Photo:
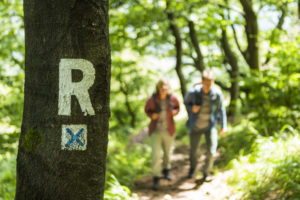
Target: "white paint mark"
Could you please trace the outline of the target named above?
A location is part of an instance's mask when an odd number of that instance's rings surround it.
[[[64,115],[71,116],[71,95],[73,95],[77,98],[84,115],[96,115],[92,105],[88,91],[89,88],[93,85],[95,78],[95,70],[92,63],[90,61],[83,59],[61,59],[59,65],[59,94],[58,115]],[[83,74],[83,79],[79,82],[72,82],[72,70],[80,70]]]
[[[87,125],[83,124],[73,124],[67,125],[63,124],[62,127],[61,145],[61,149],[64,150],[86,150],[87,148]]]

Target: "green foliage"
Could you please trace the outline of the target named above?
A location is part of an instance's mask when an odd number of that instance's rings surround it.
[[[14,199],[15,194],[16,176],[16,152],[12,153],[6,152],[8,153],[2,154],[1,152],[0,157],[0,200],[7,200]]]
[[[115,52],[129,47],[139,52],[139,54],[145,54],[148,52],[154,52],[152,48],[148,48],[154,43],[158,44],[165,43],[166,38],[167,22],[161,19],[166,18],[164,11],[164,7],[160,4],[154,4],[148,1],[140,2],[142,1],[131,1],[124,4],[120,4],[112,9],[110,11],[110,19],[111,45]],[[112,5],[116,5],[115,2],[111,2]],[[152,23],[157,22],[159,23]]]
[[[5,155],[6,152],[15,152],[19,135],[21,125],[23,104],[23,87],[24,71],[23,73],[24,65],[24,34],[23,17],[22,0],[15,0],[9,1],[5,0],[0,2],[0,67],[0,139],[0,156]]]
[[[188,135],[188,131],[189,133],[187,126],[186,127],[186,122],[187,120],[185,119],[181,119],[183,120],[177,120],[176,123],[176,139],[180,140],[182,138]],[[183,109],[182,107],[181,109]]]
[[[0,133],[0,155],[3,154],[5,154],[7,152],[15,152],[15,151],[17,148],[18,140],[20,133],[18,132],[10,132],[6,133]]]
[[[239,199],[251,199],[255,200],[266,199],[297,199],[300,195],[300,169],[299,171],[300,163],[299,155],[300,145],[300,139],[299,134],[288,136],[279,138],[267,137],[259,137],[253,144],[253,153],[239,158],[232,161],[232,165],[234,166],[234,175],[228,181],[236,186],[239,193]]]
[[[143,66],[139,66],[135,60],[126,61],[116,57],[112,64],[112,75],[111,80],[112,84],[111,89],[111,101],[110,103],[112,115],[113,120],[111,122],[110,126],[112,130],[117,129],[124,129],[124,126],[138,127],[142,127],[145,123],[146,116],[144,113],[144,107],[151,90],[152,92],[154,87],[155,89],[155,84],[153,80],[154,74],[151,70],[148,69]]]
[[[258,136],[259,136],[259,132],[254,128],[255,124],[253,122],[246,120],[241,121],[241,122],[230,129],[228,131],[229,134],[224,137],[221,137],[219,141],[219,148],[222,155],[221,159],[216,162],[222,167],[227,166],[227,168],[232,168],[231,161],[240,157],[241,156],[247,155],[252,153],[252,147],[253,143]]]
[[[130,199],[131,192],[126,186],[122,186],[113,174],[107,174],[106,183],[105,187],[104,200],[126,200]]]
[[[13,76],[17,75],[16,71],[17,72],[21,73],[24,68],[24,37],[23,14],[23,6],[21,0],[13,0],[9,1],[5,0],[0,2],[0,42],[1,40],[0,49],[0,81],[2,78],[7,80],[11,79],[8,76]]]
[[[16,152],[22,117],[23,102],[24,56],[24,37],[23,14],[23,6],[21,0],[4,0],[0,2],[0,71],[0,200],[14,199],[15,194],[16,176]]]
[[[271,66],[265,70],[259,73],[255,73],[249,78],[244,80],[246,85],[252,91],[249,95],[248,106],[244,107],[248,113],[253,113],[249,117],[256,122],[256,127],[262,135],[268,136],[273,134],[285,125],[290,125],[296,128],[299,126],[300,108],[299,104],[300,98],[298,92],[298,88],[300,81],[300,68],[298,63],[300,62],[300,54],[299,45],[294,41],[292,42],[282,42],[280,46],[278,46],[275,54],[276,62],[276,66]],[[296,41],[300,42],[300,38],[298,36]]]
[[[20,127],[22,118],[23,100],[23,93],[22,89],[20,89],[19,85],[22,84],[22,80],[18,79],[20,80],[14,80],[18,82],[16,83],[12,83],[11,87],[9,85],[5,83],[0,81],[0,110],[1,108],[0,117],[0,123],[7,123],[11,125],[11,126]]]
[[[128,148],[128,139],[129,141],[128,135],[118,135],[118,137],[110,135],[110,140],[108,150],[107,171],[115,176],[122,185],[133,186],[135,180],[150,172],[150,147],[140,144],[134,144]]]

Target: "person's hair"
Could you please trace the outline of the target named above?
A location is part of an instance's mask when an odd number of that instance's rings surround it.
[[[167,86],[167,94],[170,94],[170,85],[168,81],[164,79],[161,79],[157,82],[156,87],[156,94],[159,94],[159,89],[163,87],[164,85]]]
[[[202,73],[202,79],[205,78],[211,80],[215,80],[215,76],[212,70],[204,70]]]

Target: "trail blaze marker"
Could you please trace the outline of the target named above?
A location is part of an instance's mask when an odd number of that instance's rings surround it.
[[[76,97],[79,103],[80,107],[82,111],[85,116],[90,115],[95,115],[95,112],[88,91],[90,87],[94,84],[95,76],[95,70],[92,63],[90,61],[83,59],[64,59],[66,58],[60,60],[59,67],[59,88],[58,111],[58,115],[71,116],[71,97],[72,95]],[[62,126],[61,147],[62,150],[87,150],[87,124],[71,124],[67,125],[63,124]],[[80,70],[83,76],[81,81],[77,82],[72,82],[72,70]]]
[[[86,150],[87,144],[87,126],[84,124],[75,124],[77,125],[72,124],[70,125],[62,125],[62,132],[61,145],[61,149],[66,150]]]
[[[59,66],[59,95],[58,114],[61,115],[71,116],[71,97],[72,95],[76,96],[82,111],[83,111],[84,115],[96,115],[92,105],[88,91],[89,88],[93,85],[95,78],[95,70],[92,63],[90,61],[82,59],[61,59]],[[72,70],[78,70],[82,71],[83,75],[82,81],[76,82],[72,82]]]
[[[66,147],[68,147],[75,142],[77,142],[81,145],[79,146],[84,146],[84,144],[79,138],[83,133],[84,132],[84,128],[82,128],[75,134],[68,128],[66,128],[66,132],[69,133],[70,137],[71,135],[71,139],[67,142]]]

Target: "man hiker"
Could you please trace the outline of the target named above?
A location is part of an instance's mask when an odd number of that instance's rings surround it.
[[[195,86],[193,90],[187,93],[184,99],[184,103],[187,109],[188,114],[188,118],[187,125],[189,130],[190,136],[190,169],[188,175],[189,178],[193,178],[195,174],[197,165],[198,155],[198,145],[202,135],[205,135],[206,142],[207,152],[205,163],[203,170],[203,181],[211,181],[210,174],[213,166],[214,158],[216,154],[218,138],[217,125],[217,121],[220,120],[221,129],[220,130],[220,135],[223,135],[226,131],[227,120],[226,119],[226,111],[223,105],[223,96],[221,90],[214,86],[215,77],[212,71],[208,70],[204,70],[202,74],[202,80],[201,84]]]
[[[161,173],[161,152],[163,149],[163,168],[162,172],[165,179],[171,180],[170,171],[171,166],[170,161],[170,156],[172,152],[172,147],[174,142],[175,134],[175,123],[173,118],[179,111],[179,104],[177,98],[170,93],[170,88],[168,82],[164,80],[160,80],[156,86],[156,91],[148,100],[145,107],[145,111],[147,115],[151,120],[149,127],[149,132],[152,150],[152,162],[153,184],[153,189],[156,190],[159,188],[159,181]]]

